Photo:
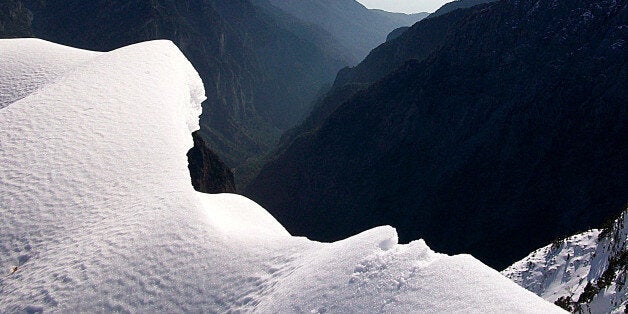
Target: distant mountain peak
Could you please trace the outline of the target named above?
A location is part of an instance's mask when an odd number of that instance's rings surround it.
[[[402,26],[409,26],[426,17],[426,13],[409,14],[386,12],[388,11],[367,9],[355,0],[320,0],[298,1],[274,0],[255,0],[259,1],[270,1],[271,4],[300,19],[307,23],[313,24],[323,28],[333,35],[336,39],[353,57],[353,62],[358,64],[368,53],[372,49],[385,41],[387,35],[393,30]]]

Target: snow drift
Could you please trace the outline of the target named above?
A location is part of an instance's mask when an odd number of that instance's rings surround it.
[[[378,227],[337,243],[324,244],[290,236],[278,222],[254,202],[237,195],[203,195],[192,190],[185,154],[192,145],[191,131],[196,130],[204,94],[202,82],[190,63],[170,41],[147,42],[104,53],[82,51],[34,39],[0,40],[0,271],[0,312],[51,310],[56,311],[155,311],[370,312],[559,312],[558,308],[522,288],[470,256],[448,256],[432,252],[422,240],[399,246],[394,228]]]

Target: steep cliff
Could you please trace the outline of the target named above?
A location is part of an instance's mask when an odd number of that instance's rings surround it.
[[[197,131],[192,134],[194,142],[194,147],[187,153],[192,184],[197,191],[207,193],[236,193],[236,189],[233,172],[207,145]]]
[[[247,190],[249,196],[267,208],[293,233],[321,240],[333,240],[375,225],[389,224],[398,228],[402,242],[424,237],[429,244],[448,253],[469,252],[493,267],[503,268],[558,236],[577,232],[617,214],[626,203],[627,156],[625,147],[628,71],[626,59],[627,21],[626,1],[539,1],[499,1],[421,21],[396,39],[379,47],[358,67],[341,72],[335,82],[365,82],[354,95],[331,106],[317,123],[292,139],[263,169]],[[441,23],[446,30],[441,37],[434,37],[434,50],[423,52],[419,34],[430,23]],[[370,83],[404,55],[412,58],[381,80]],[[369,60],[381,51],[381,58]]]

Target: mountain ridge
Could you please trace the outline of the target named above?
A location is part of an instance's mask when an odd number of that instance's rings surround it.
[[[456,16],[458,31],[447,32],[432,53],[428,51],[423,59],[408,60],[395,71],[332,107],[324,118],[282,150],[275,159],[267,163],[246,193],[267,208],[293,233],[325,241],[377,224],[389,224],[398,228],[402,242],[423,236],[432,246],[449,253],[470,252],[492,267],[503,268],[554,237],[597,223],[618,212],[625,203],[626,152],[621,143],[625,127],[626,80],[625,46],[621,44],[626,35],[622,25],[626,18],[626,2],[599,1],[593,3],[581,1],[558,2],[555,7],[543,2],[535,9],[535,1],[493,2],[419,22],[397,39],[381,46],[370,54],[407,41],[408,46],[416,45],[412,37],[425,23],[438,23]],[[365,71],[365,84],[373,73],[386,73],[376,66],[373,72]],[[337,229],[331,228],[328,219],[341,219]],[[344,73],[340,72],[335,84],[342,82]]]
[[[352,56],[351,63],[354,64],[360,61],[374,48],[385,41],[387,34],[396,28],[402,26],[410,26],[427,15],[423,13],[411,14],[395,13],[379,10],[368,9],[355,0],[319,0],[299,1],[263,0],[268,1],[273,5],[305,22],[319,26],[329,32]]]
[[[478,5],[498,1],[496,0],[456,0],[446,3],[434,12],[429,15],[428,18],[431,18],[443,15],[456,10],[468,8]]]
[[[628,288],[626,284],[628,276],[628,210],[627,209],[601,229],[594,229],[562,239],[557,239],[551,244],[537,250],[505,269],[501,273],[523,287],[571,312],[578,313],[625,313],[628,308]]]

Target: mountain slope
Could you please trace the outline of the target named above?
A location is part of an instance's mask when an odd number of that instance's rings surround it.
[[[456,1],[449,2],[445,4],[437,10],[428,16],[430,18],[440,16],[459,9],[469,8],[480,4],[489,3],[497,0],[454,0]]]
[[[422,60],[426,58],[434,51],[442,46],[448,34],[462,27],[461,19],[465,16],[463,12],[456,12],[438,19],[422,20],[411,27],[412,31],[403,32],[403,39],[389,41],[377,47],[359,64],[354,67],[346,67],[339,72],[333,85],[327,93],[316,100],[312,110],[306,119],[299,125],[288,131],[282,136],[277,153],[286,150],[295,139],[319,128],[326,118],[347,100],[357,92],[389,74],[409,59]]]
[[[285,128],[292,126],[299,121],[322,86],[332,81],[337,70],[349,62],[342,51],[337,50],[326,32],[304,24],[290,16],[277,16],[252,4],[247,0],[228,1],[222,0],[201,1],[197,0],[176,1],[168,0],[99,1],[24,0],[25,5],[33,12],[32,28],[36,37],[91,50],[106,51],[137,42],[154,39],[170,39],[176,43],[199,71],[204,80],[208,98],[201,121],[200,135],[232,167],[239,166],[249,158],[267,151]]]
[[[446,3],[436,11],[430,14],[421,15],[422,19],[429,17],[435,17],[443,15],[459,9],[463,9],[486,3],[493,2],[497,0],[457,0],[450,2]],[[398,37],[410,27],[401,27],[388,34],[386,42]]]
[[[370,10],[387,18],[388,19],[396,20],[399,23],[403,25],[408,25],[408,27],[423,19],[427,17],[430,13],[426,12],[412,13],[410,14],[394,12],[390,12],[378,9],[370,9]]]
[[[425,14],[412,14],[392,13],[380,10],[369,10],[355,0],[299,0],[295,1],[275,0],[268,0],[271,4],[300,19],[307,23],[319,26],[334,36],[338,43],[344,47],[351,53],[352,63],[356,63],[363,59],[372,49],[385,41],[387,34],[398,27],[411,25],[425,17]]]
[[[624,313],[628,307],[628,287],[627,283],[628,273],[628,211],[624,211],[620,216],[604,229],[595,229],[560,240],[537,250],[518,262],[507,268],[502,273],[520,285],[549,301],[554,302],[573,312],[596,313]]]
[[[532,1],[501,1],[422,21],[399,37],[372,52],[396,45],[407,48],[384,53],[394,60],[397,52],[411,51],[418,43],[412,41],[419,26],[460,15],[455,26],[425,58],[408,61],[394,72],[344,101],[319,123],[299,136],[266,165],[248,188],[248,195],[266,208],[293,233],[321,240],[333,240],[378,224],[389,224],[398,228],[402,242],[421,236],[436,249],[451,253],[468,251],[493,267],[503,268],[555,237],[576,232],[616,214],[626,203],[626,133],[628,69],[626,65],[626,1],[600,1],[559,1],[552,3]],[[387,67],[388,61],[379,61],[358,75],[350,69],[352,81],[367,81]]]
[[[198,118],[204,97],[202,80],[176,46],[167,41],[144,42],[105,53],[86,52],[32,39],[28,40],[0,40],[0,58],[13,68],[0,67],[0,87],[4,88],[19,72],[23,98],[8,102],[1,93],[0,100],[7,105],[0,109],[0,244],[0,312],[320,312],[410,312],[419,309],[428,312],[458,311],[560,313],[560,309],[521,287],[468,255],[451,256],[435,253],[421,240],[399,246],[394,228],[379,227],[335,243],[326,244],[292,236],[260,206],[243,197],[229,194],[209,195],[195,192],[191,186],[185,153],[193,146],[191,132],[199,129]],[[44,72],[51,80],[43,81],[38,77]]]
[[[387,35],[386,42],[390,41],[397,38],[398,37],[404,32],[410,28],[411,27],[401,27],[392,31],[392,32]]]

